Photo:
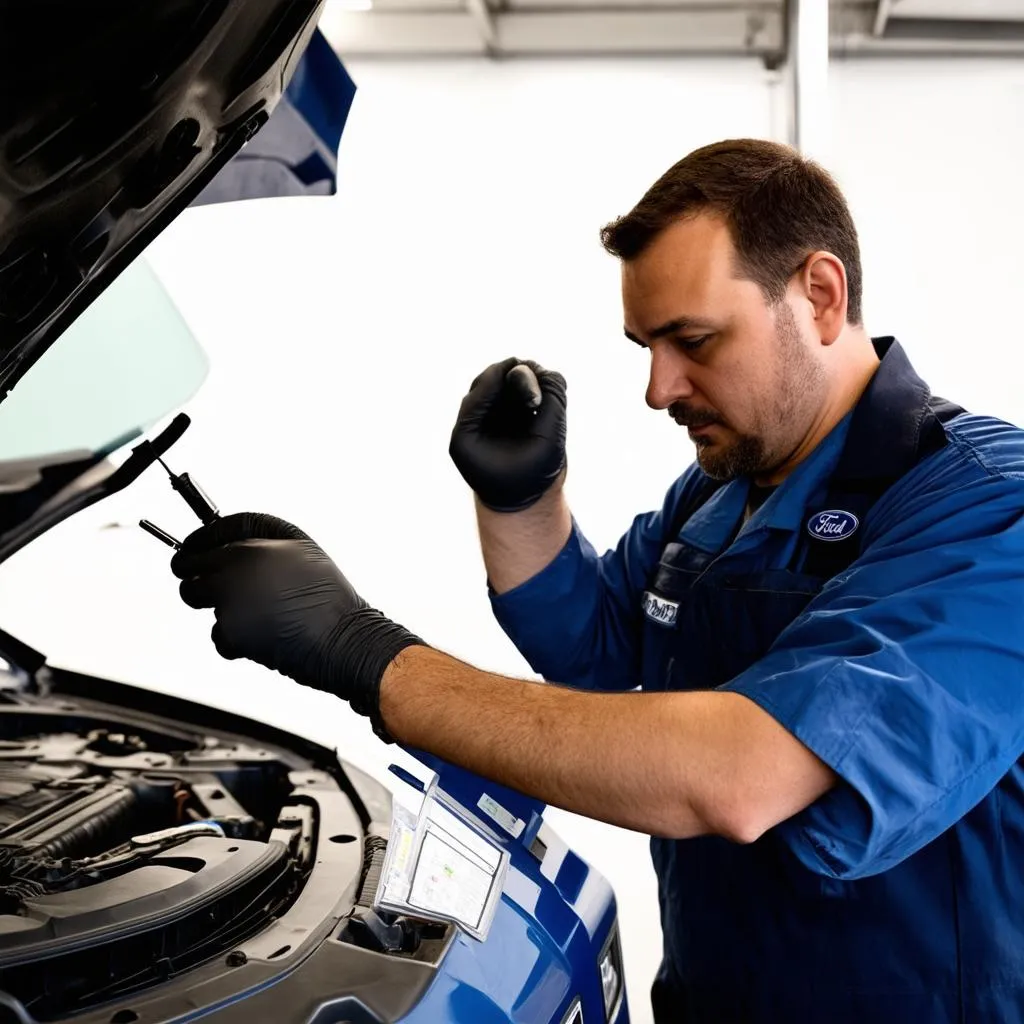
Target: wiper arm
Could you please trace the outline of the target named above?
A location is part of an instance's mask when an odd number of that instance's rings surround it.
[[[31,678],[46,662],[46,656],[5,631],[0,630],[0,655],[15,669],[23,672]]]
[[[0,540],[0,561],[67,517],[129,486],[148,468],[156,462],[180,439],[191,423],[187,414],[179,413],[161,433],[151,441],[144,441],[134,448],[125,462],[100,481],[52,507],[44,509],[7,533]]]
[[[99,482],[83,490],[67,500],[42,510],[15,528],[5,533],[0,541],[0,561],[65,518],[123,489],[133,482],[175,444],[189,427],[191,420],[185,413],[179,413],[161,433],[151,441],[144,441],[135,447],[124,463]],[[46,662],[46,656],[0,629],[0,654],[17,669],[24,672],[31,681]]]

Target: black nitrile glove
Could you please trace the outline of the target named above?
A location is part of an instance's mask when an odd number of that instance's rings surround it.
[[[369,716],[379,737],[389,740],[379,713],[379,688],[385,669],[401,649],[424,642],[371,607],[358,594],[325,552],[296,526],[271,516],[246,512],[222,518],[192,533],[172,559],[171,570],[181,581],[181,597],[191,608],[213,608],[217,619],[211,635],[219,654],[228,659],[246,657],[306,685],[335,694],[349,702],[356,712]]]
[[[449,450],[456,467],[483,504],[497,512],[516,512],[532,506],[559,478],[565,466],[566,426],[566,384],[561,374],[541,368],[537,363],[512,358],[493,364],[474,380],[460,407]]]

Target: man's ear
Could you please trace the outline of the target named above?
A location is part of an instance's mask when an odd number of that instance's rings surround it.
[[[811,305],[816,326],[823,344],[830,345],[838,338],[846,325],[848,298],[846,271],[841,259],[826,251],[818,251],[807,258],[800,274],[800,284],[807,300]]]

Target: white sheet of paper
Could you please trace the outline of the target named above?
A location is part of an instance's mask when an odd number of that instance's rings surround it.
[[[385,872],[378,895],[378,904],[387,909],[455,921],[476,938],[483,939],[488,931],[508,865],[508,854],[480,834],[440,801],[428,797],[421,804],[418,813],[401,801],[395,801]]]
[[[409,897],[410,904],[429,912],[453,917],[473,928],[479,927],[494,878],[494,870],[484,868],[469,849],[453,841],[449,833],[429,827],[423,839]]]

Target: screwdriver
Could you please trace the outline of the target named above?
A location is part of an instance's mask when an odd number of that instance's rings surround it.
[[[191,479],[188,473],[174,474],[164,461],[158,455],[157,460],[168,474],[173,488],[178,492],[204,525],[208,525],[219,518],[219,512],[217,508],[197,483]]]
[[[204,525],[208,525],[219,518],[219,510],[196,482],[187,473],[175,474],[160,457],[156,455],[156,459],[168,474],[172,486],[180,495]],[[148,520],[139,520],[139,526],[148,533],[175,550],[180,550],[181,542],[164,530]]]

